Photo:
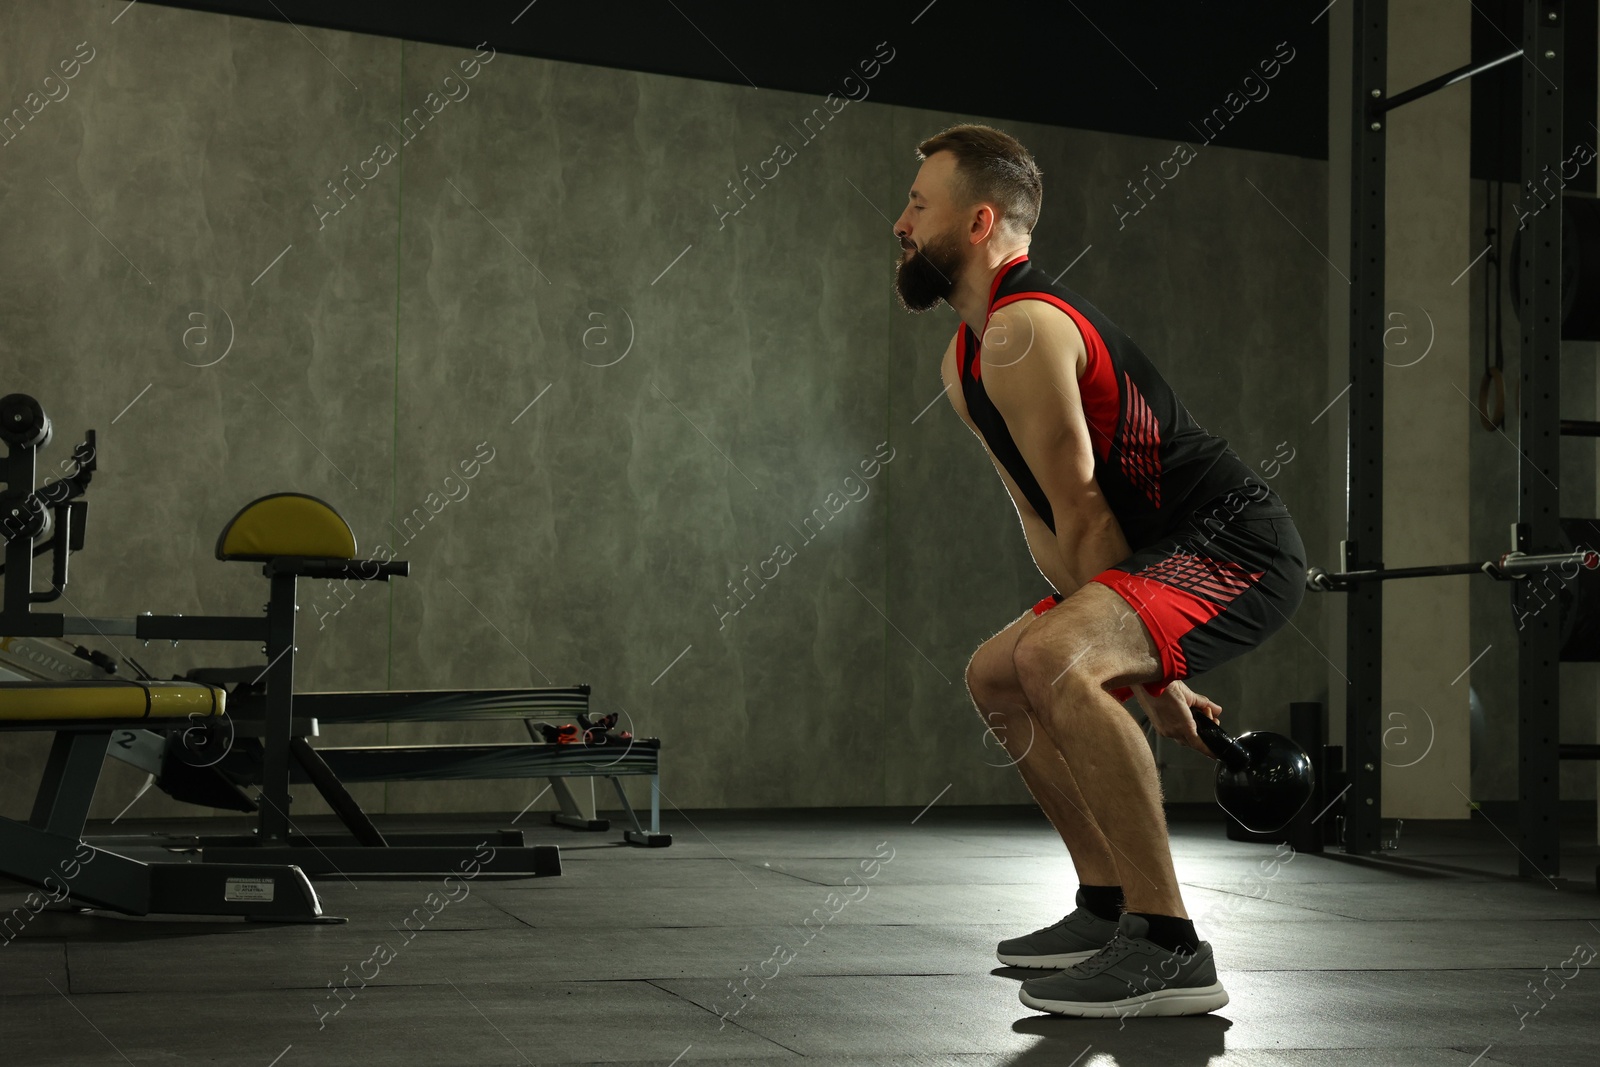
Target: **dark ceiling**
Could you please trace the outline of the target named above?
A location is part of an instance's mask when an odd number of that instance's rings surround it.
[[[158,0],[171,6],[471,48],[488,41],[499,52],[811,94],[863,92],[845,81],[877,53],[894,57],[867,86],[872,100],[948,112],[1221,145],[1321,159],[1327,158],[1328,0],[1199,0],[1107,3],[1090,0],[879,0],[875,3],[815,0],[800,6],[745,0],[494,0],[451,3],[387,0]],[[1505,65],[1473,81],[1473,175],[1516,181],[1516,119],[1521,63]],[[1472,59],[1481,60],[1509,51],[1520,34],[1519,0],[1473,0]],[[1573,50],[1568,59],[1568,122],[1575,138],[1595,113],[1596,57],[1593,48]],[[1569,4],[1569,40],[1596,41],[1596,4]],[[1391,88],[1395,92],[1444,71],[1428,71]]]
[[[942,0],[813,1],[803,4],[721,0],[510,0],[456,3],[356,0],[161,0],[174,6],[467,47],[488,41],[500,52],[812,94],[842,91],[844,80],[885,41],[895,57],[869,85],[875,101],[968,114],[1195,142],[1200,121],[1283,43],[1293,58],[1227,126],[1214,143],[1313,157],[1326,157],[1327,18],[1311,23],[1327,1],[1138,3]]]

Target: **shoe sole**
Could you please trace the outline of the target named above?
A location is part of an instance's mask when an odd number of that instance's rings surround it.
[[[1206,987],[1184,987],[1156,990],[1149,993],[1116,1001],[1097,1002],[1060,1001],[1035,998],[1025,991],[1019,992],[1022,1003],[1037,1010],[1065,1016],[1096,1018],[1139,1016],[1167,1017],[1204,1014],[1219,1009],[1229,1003],[1229,998],[1220,982]]]
[[[1098,954],[1099,949],[1052,955],[1042,955],[1028,956],[1012,955],[996,952],[996,958],[1001,964],[1012,967],[1026,969],[1046,969],[1056,971],[1063,970]]]

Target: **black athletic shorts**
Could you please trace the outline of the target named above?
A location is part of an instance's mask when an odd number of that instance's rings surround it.
[[[1128,602],[1153,637],[1161,659],[1163,681],[1145,685],[1151,696],[1159,695],[1170,682],[1199,676],[1259,645],[1288,622],[1305,596],[1306,550],[1291,516],[1275,494],[1263,500],[1244,500],[1236,493],[1222,496],[1200,508],[1165,537],[1143,547],[1092,579],[1116,591]],[[1060,593],[1054,593],[1033,607],[1038,616],[1062,601]],[[1120,688],[1112,692],[1122,702],[1132,696],[1132,688]]]

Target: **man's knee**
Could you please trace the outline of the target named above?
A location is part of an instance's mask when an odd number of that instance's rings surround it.
[[[986,644],[977,650],[968,663],[965,678],[968,691],[980,714],[984,714],[989,707],[1003,703],[1007,694],[1014,694],[1016,687],[1014,678],[1005,677],[1003,672],[1011,667],[1004,656],[998,655]]]
[[[1019,640],[1013,652],[1013,666],[1020,685],[1036,704],[1045,701],[1050,694],[1095,687],[1101,682],[1093,676],[1098,663],[1087,641],[1030,631]]]

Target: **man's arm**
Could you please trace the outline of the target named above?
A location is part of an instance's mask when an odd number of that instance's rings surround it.
[[[1042,575],[1065,597],[1075,591],[1077,584],[1063,564],[1058,543],[1049,528],[1034,510],[1006,470],[995,458],[981,432],[967,411],[961,387],[956,360],[957,339],[953,337],[947,348],[941,363],[941,373],[947,398],[958,415],[978,440],[1013,502],[1021,523],[1029,551]]]
[[[992,463],[1011,496],[1018,514],[1030,554],[1040,572],[1063,597],[1070,596],[1081,584],[1073,575],[1073,571],[1066,566],[1059,542],[1044,521],[1034,510],[1002,465],[989,453]]]
[[[1024,300],[998,310],[991,317],[983,348],[983,382],[990,398],[1003,417],[1019,450],[1052,507],[1060,556],[1068,573],[1078,588],[1110,566],[1127,558],[1132,552],[1094,477],[1094,453],[1075,374],[1085,345],[1076,326],[1064,312],[1040,301]],[[1066,596],[1074,590],[1059,589]]]

